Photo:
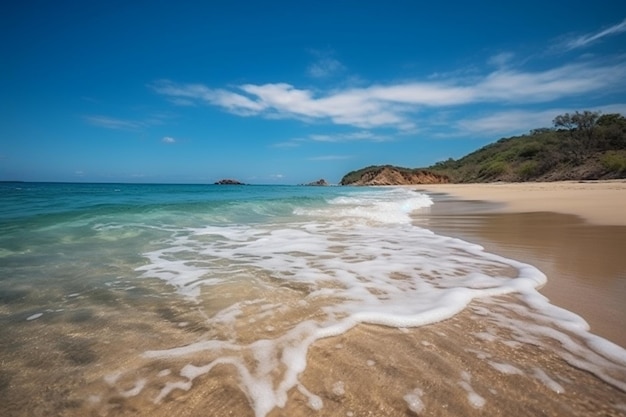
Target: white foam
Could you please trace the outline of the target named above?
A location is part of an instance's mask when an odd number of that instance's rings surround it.
[[[471,379],[471,375],[466,372],[462,372],[462,380],[458,382],[460,386],[466,391],[467,395],[468,402],[475,408],[481,408],[485,405],[486,401],[483,397],[476,393],[470,383]]]
[[[141,393],[141,392],[144,388],[146,386],[147,380],[142,378],[138,380],[132,388],[128,390],[120,392],[121,395],[126,398],[136,396]]]
[[[27,321],[30,321],[35,320],[43,316],[43,313],[36,313],[26,318]]]
[[[307,390],[303,385],[298,385],[298,391],[300,392],[308,398],[308,403],[307,403],[310,408],[316,411],[322,410],[323,406],[323,402],[321,398]]]
[[[538,368],[534,368],[534,376],[548,388],[557,393],[560,394],[565,392],[564,388],[557,382],[548,376],[542,369]]]
[[[338,381],[334,383],[332,387],[332,393],[337,396],[341,396],[345,395],[345,385],[343,381]]]
[[[104,381],[110,386],[114,386],[119,379],[121,377],[122,373],[121,371],[117,371],[115,372],[104,376]]]
[[[504,374],[511,375],[522,375],[525,373],[518,368],[511,364],[499,362],[492,361],[488,361],[489,365],[491,366],[499,372]]]
[[[424,393],[421,389],[417,388],[403,396],[403,398],[407,404],[408,408],[415,413],[419,415],[424,411],[424,404],[422,400]]]
[[[144,358],[182,359],[194,357],[194,361],[181,369],[179,381],[168,381],[154,400],[160,402],[176,389],[189,390],[197,376],[210,372],[217,364],[226,365],[236,372],[241,387],[258,417],[267,415],[273,408],[285,406],[289,391],[295,388],[308,398],[309,406],[316,410],[324,406],[321,398],[307,389],[298,378],[307,366],[308,347],[320,339],[343,334],[363,322],[406,329],[445,320],[464,310],[474,300],[517,292],[525,305],[516,310],[514,305],[505,307],[545,324],[532,327],[504,316],[497,316],[487,307],[472,307],[474,318],[493,321],[515,334],[508,344],[529,342],[541,345],[543,337],[555,339],[565,348],[564,359],[604,377],[607,382],[623,386],[619,379],[605,369],[626,363],[624,350],[589,335],[585,321],[564,310],[553,307],[535,289],[546,282],[545,275],[532,266],[485,252],[482,247],[457,239],[440,236],[410,223],[410,210],[429,206],[433,201],[423,195],[404,189],[366,193],[334,199],[324,208],[296,209],[296,219],[259,226],[249,225],[215,225],[177,230],[157,249],[145,254],[147,264],[137,269],[142,278],[158,278],[171,285],[180,295],[197,302],[201,312],[203,291],[219,294],[224,284],[245,283],[249,295],[205,316],[208,328],[227,328],[225,339],[201,340],[195,343],[166,350],[144,352]],[[481,408],[486,401],[471,388],[469,373],[460,382],[474,408]],[[317,304],[324,306],[297,322],[286,324],[279,317],[298,317],[300,312]],[[555,323],[582,337],[588,345],[581,346],[553,327]],[[499,340],[497,331],[490,328],[475,335],[486,341]],[[493,365],[499,372],[516,373],[520,370],[510,364]],[[240,331],[246,334],[247,342],[239,342]],[[511,277],[510,269],[516,270],[518,275]],[[417,404],[415,391],[411,404]],[[375,366],[372,359],[365,364]]]
[[[374,192],[363,192],[350,196],[338,197],[328,201],[334,207],[323,209],[306,209],[300,208],[295,210],[295,214],[347,219],[351,221],[362,219],[372,222],[387,224],[400,223],[407,224],[411,222],[410,213],[416,210],[431,206],[434,202],[426,195],[402,188],[383,190],[378,190]]]

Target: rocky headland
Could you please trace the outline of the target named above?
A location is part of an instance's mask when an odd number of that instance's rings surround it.
[[[340,185],[376,185],[380,186],[387,185],[404,185],[427,184],[441,184],[450,182],[447,176],[420,169],[408,169],[386,165],[384,166],[374,166],[351,172],[342,178]]]

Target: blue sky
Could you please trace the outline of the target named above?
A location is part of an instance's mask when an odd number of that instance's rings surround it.
[[[421,2],[417,1],[133,1],[23,1],[4,6],[0,21],[0,180],[206,183],[230,177],[249,183],[303,183],[323,178],[336,183],[349,171],[378,163],[420,168],[448,158],[457,158],[500,138],[548,126],[557,114],[585,109],[626,114],[626,1],[568,1],[487,2],[469,5],[466,1]]]

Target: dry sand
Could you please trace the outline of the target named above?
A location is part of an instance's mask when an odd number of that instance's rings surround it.
[[[502,212],[556,212],[581,216],[591,223],[603,225],[626,225],[626,180],[616,181],[555,182],[547,183],[498,183],[476,184],[450,184],[420,185],[419,188],[427,191],[447,193],[468,200],[482,200],[505,203]]]

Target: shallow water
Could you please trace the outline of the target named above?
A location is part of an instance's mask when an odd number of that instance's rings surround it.
[[[586,322],[578,316],[549,304],[535,289],[546,282],[542,272],[530,265],[485,252],[480,246],[439,235],[413,224],[410,214],[431,207],[431,197],[405,189],[87,184],[3,184],[0,234],[0,351],[3,361],[0,390],[8,415],[173,415],[230,415],[307,415],[318,412],[328,415],[359,415],[370,412],[394,416],[439,409],[469,413],[520,405],[510,394],[516,382],[503,383],[503,388],[485,385],[490,377],[523,378],[528,389],[542,387],[558,396],[565,393],[599,402],[617,415],[626,410],[626,351],[588,332]],[[581,392],[574,380],[593,378]],[[597,391],[614,399],[610,405],[603,402]],[[439,391],[452,395],[444,403]]]

